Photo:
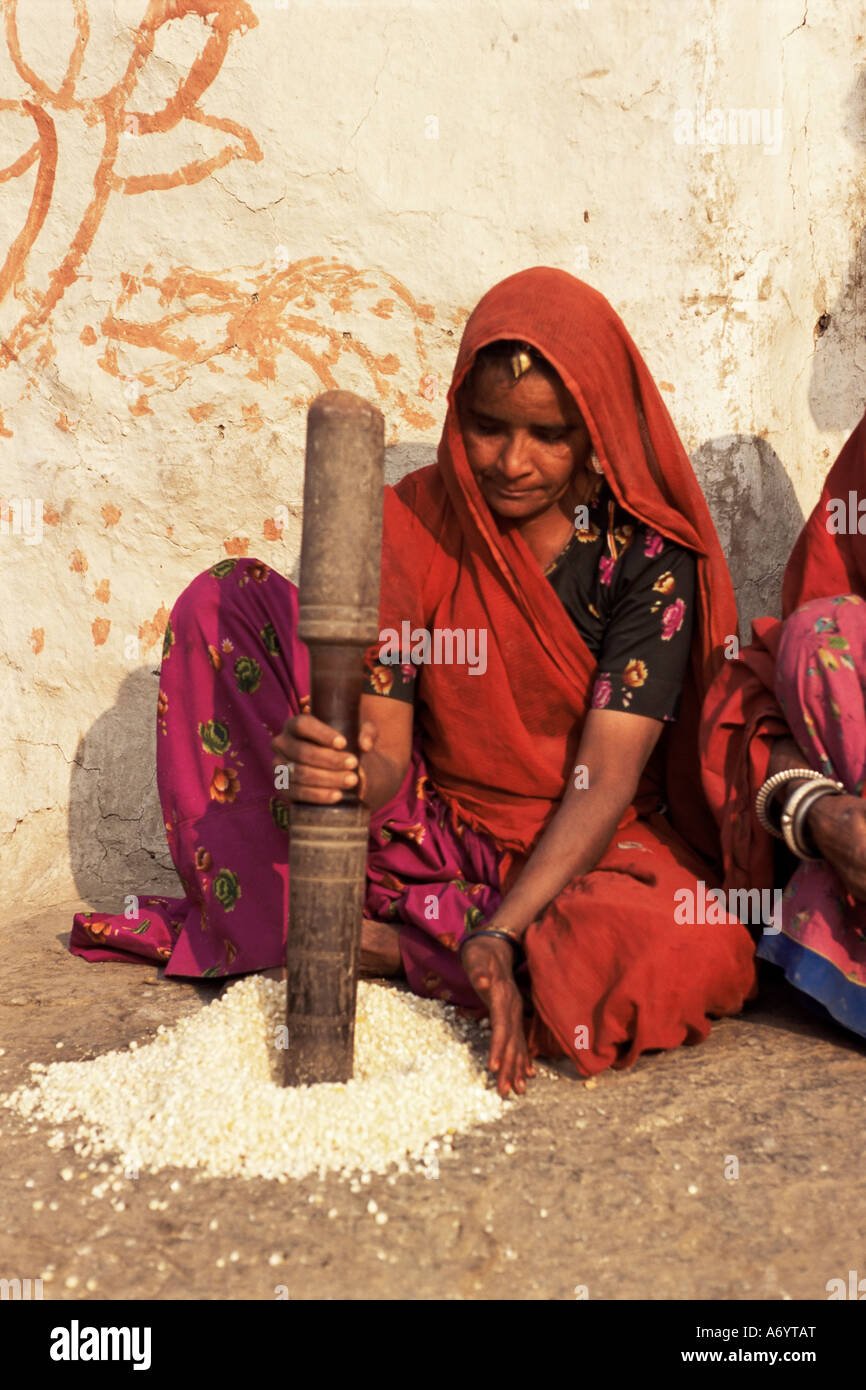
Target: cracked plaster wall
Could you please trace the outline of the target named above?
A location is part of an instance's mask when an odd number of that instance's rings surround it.
[[[197,573],[225,555],[253,555],[297,578],[305,408],[318,391],[337,384],[372,397],[386,413],[389,479],[433,458],[461,327],[482,291],[513,270],[540,262],[569,268],[610,297],[644,353],[700,474],[732,566],[745,619],[775,609],[781,568],[823,475],[862,410],[863,37],[858,6],[821,0],[547,3],[284,3],[268,0],[17,0],[0,39],[0,459],[2,603],[0,657],[5,733],[0,753],[0,830],[7,913],[80,894],[108,911],[125,892],[175,889],[154,783],[155,705],[163,630],[174,598]],[[753,109],[782,124],[778,150],[752,133],[710,145],[702,117]]]

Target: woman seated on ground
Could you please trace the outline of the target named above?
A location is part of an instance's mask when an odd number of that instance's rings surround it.
[[[734,888],[784,887],[780,930],[761,933],[757,955],[782,967],[788,979],[849,1029],[866,1037],[866,776],[866,536],[860,534],[857,501],[866,482],[866,415],[830,470],[821,497],[795,544],[783,578],[782,621],[763,619],[753,623],[753,643],[721,671],[706,701],[701,739],[705,789],[721,829],[727,886]]]
[[[715,881],[718,837],[700,785],[697,752],[699,706],[736,623],[732,586],[706,504],[663,401],[620,319],[601,295],[563,271],[538,267],[507,278],[484,296],[465,325],[437,461],[386,490],[380,630],[464,633],[466,664],[426,663],[375,647],[368,652],[360,769],[305,707],[309,658],[296,633],[297,588],[257,560],[224,560],[193,581],[177,600],[166,632],[158,711],[158,781],[171,851],[187,898],[141,898],[148,927],[114,916],[77,915],[71,949],[92,958],[168,957],[166,975],[223,975],[274,967],[283,961],[287,887],[286,794],[275,795],[273,764],[292,764],[291,799],[327,804],[356,782],[372,813],[362,965],[380,974],[404,973],[413,991],[491,1014],[490,1064],[502,1094],[524,1091],[534,1055],[569,1056],[584,1076],[631,1064],[641,1052],[706,1038],[710,1017],[737,1012],[754,987],[753,943],[746,929],[733,919],[708,929],[675,921],[675,895]]]

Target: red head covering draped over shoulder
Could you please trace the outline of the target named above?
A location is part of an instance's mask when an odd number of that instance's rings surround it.
[[[458,421],[455,396],[481,347],[498,339],[522,339],[536,347],[559,374],[585,420],[605,475],[620,503],[641,520],[697,555],[696,621],[679,722],[666,731],[658,766],[674,826],[706,859],[718,860],[718,837],[700,785],[697,757],[697,731],[701,699],[722,662],[724,640],[736,631],[735,601],[727,567],[703,496],[673,422],[643,360],[618,316],[601,294],[562,270],[537,266],[509,277],[485,294],[466,323],[452,379],[437,464],[417,470],[386,491],[381,627],[398,631],[405,620],[414,628],[486,630],[486,671],[480,675],[468,665],[425,664],[419,683],[417,717],[430,774],[453,813],[517,852],[528,852],[557,808],[576,756],[581,727],[589,706],[596,662],[518,530],[501,531],[470,469]]]
[[[754,815],[754,799],[767,774],[772,740],[791,733],[774,693],[776,661],[781,633],[781,620],[766,618],[753,621],[753,641],[735,661],[726,662],[706,700],[700,737],[704,788],[721,830],[726,882],[729,887],[770,887],[773,882],[772,840]],[[847,507],[851,490],[859,493],[866,475],[866,415],[863,416],[828,474],[821,496],[795,543],[782,580],[782,620],[811,599],[853,593],[866,598],[866,536],[859,534],[833,534],[828,528],[830,499],[841,499]]]

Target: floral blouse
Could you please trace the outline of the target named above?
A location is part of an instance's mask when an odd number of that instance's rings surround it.
[[[691,644],[696,567],[693,553],[645,525],[620,506],[605,479],[587,509],[588,524],[575,529],[565,546],[544,571],[598,665],[591,701],[592,707],[626,711],[665,721],[675,721]],[[365,663],[364,692],[412,701],[417,668],[411,664],[381,667],[374,648],[370,648]]]

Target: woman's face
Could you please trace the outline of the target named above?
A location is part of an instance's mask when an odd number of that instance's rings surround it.
[[[571,481],[582,479],[591,453],[591,438],[582,417],[561,380],[531,368],[514,383],[506,366],[487,362],[478,367],[458,393],[458,417],[469,462],[490,509],[502,517],[523,520],[537,517],[565,500],[564,512],[570,512]]]

